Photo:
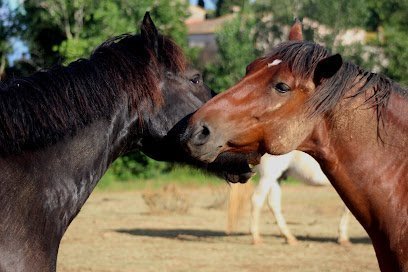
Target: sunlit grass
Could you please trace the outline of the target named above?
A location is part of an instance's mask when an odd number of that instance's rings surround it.
[[[136,178],[123,181],[121,180],[117,180],[113,174],[109,171],[105,174],[96,187],[97,190],[108,191],[117,191],[136,190],[148,188],[156,189],[170,183],[174,183],[184,187],[196,187],[212,185],[225,185],[225,181],[212,175],[205,174],[199,170],[184,166],[177,166],[168,172],[159,175],[154,178],[148,179]]]
[[[195,187],[218,186],[225,186],[225,181],[212,175],[205,174],[202,171],[185,166],[177,166],[168,172],[158,175],[154,178],[146,179],[140,178],[136,178],[125,180],[119,180],[109,171],[105,174],[98,184],[95,190],[102,191],[121,191],[149,189],[157,189],[171,183],[179,185],[183,187],[189,187],[193,188]],[[287,180],[281,181],[286,184],[295,185],[299,184],[299,181],[289,176]],[[255,175],[252,179],[252,182],[257,183],[259,182],[259,175]]]

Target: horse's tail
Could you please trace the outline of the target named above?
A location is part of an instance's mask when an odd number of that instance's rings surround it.
[[[226,233],[229,234],[233,233],[236,229],[239,220],[247,209],[247,206],[250,201],[250,198],[253,192],[253,185],[249,180],[246,184],[231,184],[230,189],[228,205],[228,211],[227,222]]]

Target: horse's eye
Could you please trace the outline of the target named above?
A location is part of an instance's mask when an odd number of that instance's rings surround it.
[[[289,91],[290,91],[290,87],[286,84],[281,82],[279,83],[277,83],[274,88],[276,88],[274,89],[280,93],[285,93]]]
[[[201,77],[199,74],[197,74],[193,76],[190,80],[190,82],[194,83],[192,84],[196,84],[200,83]]]

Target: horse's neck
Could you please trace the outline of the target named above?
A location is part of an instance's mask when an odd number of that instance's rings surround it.
[[[364,97],[349,100],[349,106],[342,105],[334,115],[324,120],[314,133],[309,150],[317,159],[321,165],[323,170],[341,197],[372,238],[376,250],[385,246],[385,250],[395,250],[408,242],[408,219],[407,215],[408,205],[406,199],[408,191],[407,175],[408,171],[408,163],[405,159],[408,155],[406,133],[407,133],[406,124],[398,124],[395,120],[402,122],[402,117],[397,112],[401,107],[396,104],[395,100],[406,104],[406,101],[400,101],[398,96],[392,94],[387,108],[383,111],[384,125],[378,124],[376,108],[369,108],[361,105],[364,101]],[[404,257],[398,256],[398,250],[396,254],[387,252],[393,258],[397,258],[399,263]],[[379,129],[381,140],[378,136],[377,128]],[[395,232],[396,225],[401,227]]]
[[[85,201],[100,179],[114,160],[126,151],[129,140],[129,133],[132,127],[138,127],[134,124],[137,122],[136,117],[129,119],[127,115],[127,110],[120,110],[115,113],[110,120],[102,120],[94,123],[88,128],[82,131],[70,141],[61,144],[61,150],[66,150],[64,159],[72,162],[68,175],[73,179],[68,179],[60,182],[66,182],[75,183],[77,190],[74,190],[74,197],[78,199],[78,205],[82,206]],[[58,145],[54,148],[59,149]]]
[[[87,127],[82,129],[73,137],[67,137],[56,144],[44,149],[26,152],[20,155],[14,155],[0,160],[0,167],[3,171],[0,175],[0,204],[10,206],[5,209],[11,212],[9,220],[16,222],[28,220],[27,216],[33,215],[38,216],[38,220],[45,220],[50,229],[46,231],[61,235],[78,212],[98,182],[109,166],[126,148],[128,132],[136,120],[129,120],[127,116],[127,109],[120,109],[110,120],[104,119],[96,121]],[[17,203],[21,203],[18,209],[9,205]],[[22,218],[12,218],[16,216]]]

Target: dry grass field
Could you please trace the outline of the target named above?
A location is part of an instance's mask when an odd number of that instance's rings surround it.
[[[342,211],[342,204],[332,187],[311,187],[299,184],[283,185],[283,209],[290,228],[301,242],[295,246],[286,245],[280,236],[272,214],[265,208],[263,214],[261,230],[264,234],[264,243],[256,246],[251,244],[251,237],[248,233],[249,227],[249,213],[248,208],[241,219],[236,233],[227,237],[225,233],[227,216],[225,205],[211,205],[227,197],[229,188],[225,183],[218,186],[180,189],[183,195],[188,197],[189,209],[185,213],[151,212],[142,197],[145,192],[141,190],[130,192],[94,192],[66,233],[60,247],[57,270],[62,272],[109,271],[121,272],[130,271],[157,272],[200,271],[212,272],[225,271],[243,272],[256,271],[316,271],[378,271],[375,255],[370,241],[365,232],[353,217],[350,227],[350,234],[353,246],[343,247],[336,244],[337,227]]]

